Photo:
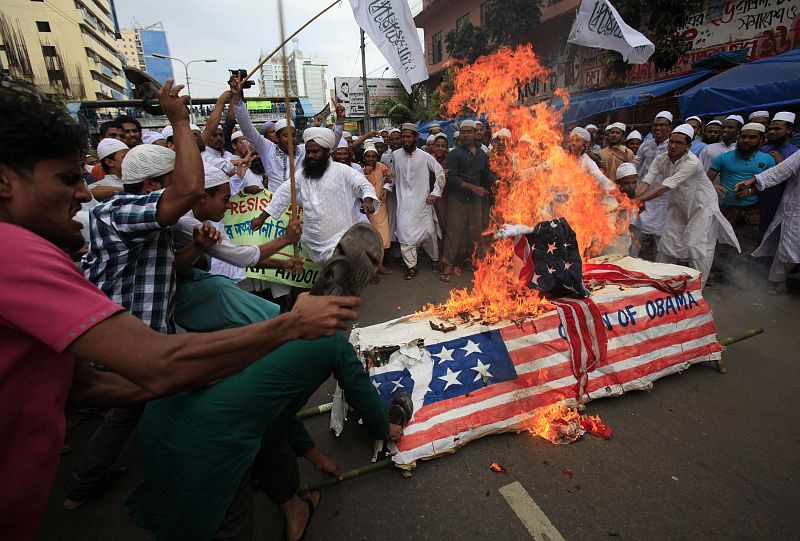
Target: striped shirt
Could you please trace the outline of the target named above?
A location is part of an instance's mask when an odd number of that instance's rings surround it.
[[[92,282],[112,300],[122,306],[156,331],[168,333],[175,333],[174,312],[174,298],[176,286],[175,265],[175,251],[170,228],[161,226],[157,220],[157,204],[164,191],[160,190],[146,195],[137,195],[122,193],[93,208],[90,221],[90,247],[81,264],[85,277]]]

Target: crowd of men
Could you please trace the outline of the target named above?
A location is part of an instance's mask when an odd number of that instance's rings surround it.
[[[187,98],[168,80],[158,100],[170,124],[161,131],[144,131],[136,119],[125,115],[102,124],[94,155],[87,154],[84,134],[59,106],[25,85],[0,87],[3,147],[0,151],[0,239],[2,249],[0,315],[3,351],[0,355],[0,425],[5,442],[0,451],[0,529],[12,539],[34,539],[63,449],[68,395],[79,406],[111,407],[80,457],[65,487],[64,509],[72,511],[101,496],[127,471],[114,463],[137,425],[145,479],[125,503],[126,513],[160,539],[248,539],[252,532],[252,490],[257,484],[285,514],[285,539],[300,540],[319,501],[318,491],[300,495],[296,456],[303,456],[321,470],[339,477],[338,465],[316,445],[295,415],[316,389],[333,374],[375,439],[402,437],[341,331],[355,318],[359,297],[294,295],[286,286],[245,278],[244,268],[302,269],[302,257],[275,258],[280,249],[299,241],[312,261],[323,266],[330,261],[339,242],[358,222],[372,224],[386,254],[377,272],[390,275],[393,259],[408,281],[421,271],[420,247],[443,282],[482,256],[497,178],[489,163],[514,160],[536,143],[526,134],[515,140],[508,128],[468,119],[460,121],[453,141],[434,123],[423,145],[415,122],[355,137],[343,129],[344,108],[336,107],[336,122],[328,129],[319,118],[299,135],[292,121],[267,122],[258,129],[250,119],[239,80],[233,77],[202,130],[190,122]],[[680,124],[667,110],[656,116],[647,136],[616,121],[601,132],[595,124],[571,129],[563,146],[608,197],[633,201],[640,210],[607,253],[629,254],[667,263],[682,262],[700,271],[704,284],[711,275],[718,241],[739,249],[749,231],[759,246],[752,255],[772,258],[769,276],[778,293],[798,263],[800,154],[787,140],[793,132],[794,113],[760,111],[719,120],[690,117]],[[249,225],[255,232],[290,207],[292,170],[304,221],[290,220],[283,235],[255,247],[232,244],[220,223],[233,195],[271,191],[270,203]],[[734,261],[729,249],[717,257],[719,280]]]

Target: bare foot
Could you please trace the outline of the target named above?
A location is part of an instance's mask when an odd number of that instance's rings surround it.
[[[318,490],[306,495],[302,498],[296,495],[287,502],[281,506],[286,522],[286,539],[289,541],[298,541],[304,534],[309,522],[311,514],[311,509],[307,502],[311,502],[314,511],[319,505],[321,495]]]

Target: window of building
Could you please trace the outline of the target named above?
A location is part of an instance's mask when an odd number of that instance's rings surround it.
[[[456,20],[456,28],[461,28],[462,25],[469,21],[469,13],[468,13]]]
[[[44,2],[44,0],[32,0],[30,1],[37,2]]]
[[[485,28],[486,24],[487,13],[490,5],[490,1],[483,2],[480,7],[480,26]]]
[[[36,21],[37,28],[39,32],[51,32],[49,22],[45,21]]]
[[[442,61],[443,53],[443,41],[442,32],[437,32],[439,33],[434,34],[432,40],[432,64],[438,63]]]

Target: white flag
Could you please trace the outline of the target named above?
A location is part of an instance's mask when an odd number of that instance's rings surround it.
[[[620,53],[628,64],[642,64],[646,63],[655,50],[654,44],[643,35],[626,24],[617,11],[608,0],[582,0],[578,14],[571,30],[568,42],[584,46],[614,50]]]
[[[422,46],[408,4],[406,0],[350,0],[356,21],[381,52],[404,86],[407,92],[411,93],[411,85],[426,80],[428,73]]]

